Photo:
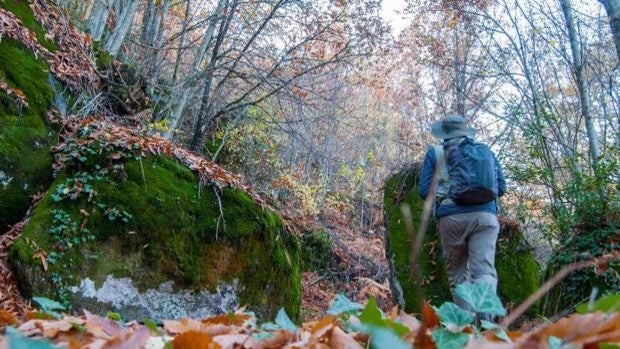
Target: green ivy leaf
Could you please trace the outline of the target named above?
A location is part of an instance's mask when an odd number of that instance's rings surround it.
[[[12,327],[7,327],[6,331],[7,337],[8,348],[15,349],[53,349],[57,348],[52,343],[47,340],[43,339],[31,339],[26,337],[17,330]]]
[[[143,321],[144,325],[152,332],[156,334],[161,335],[162,333],[156,323],[150,319],[146,318]]]
[[[549,349],[559,349],[563,347],[563,340],[557,337],[553,336],[549,336],[548,341],[548,345]]]
[[[483,329],[488,330],[492,330],[501,328],[498,324],[485,320],[480,320],[481,326]]]
[[[436,345],[438,349],[457,349],[464,348],[469,341],[470,335],[463,333],[455,333],[451,332],[446,329],[436,329],[432,334],[432,338]]]
[[[576,307],[576,311],[582,314],[598,311],[607,312],[620,311],[620,293],[600,298],[592,304],[588,303],[584,303]]]
[[[122,319],[121,315],[120,314],[116,312],[108,311],[106,315],[106,317],[112,320],[117,321],[121,321]]]
[[[293,332],[297,332],[298,328],[297,327],[292,321],[287,314],[283,308],[281,308],[278,313],[275,320],[275,324],[282,328],[282,329],[287,330]]]
[[[495,335],[499,338],[507,342],[512,342],[512,341],[506,332],[503,328],[500,328],[496,330]]]
[[[474,311],[480,313],[486,313],[499,316],[504,316],[506,312],[492,285],[488,283],[468,283],[464,284],[456,285],[456,294],[471,306]]]
[[[260,331],[252,334],[252,338],[259,342],[263,340],[270,339],[274,337],[274,334],[269,332],[264,331]]]
[[[370,347],[373,349],[381,349],[385,348],[396,349],[410,349],[413,347],[411,345],[403,341],[400,336],[389,328],[363,324],[358,324],[353,326],[357,332],[367,333],[370,337]]]
[[[375,297],[371,297],[359,317],[360,322],[366,325],[369,325],[381,328],[389,328],[396,332],[400,337],[410,332],[409,328],[401,324],[388,319],[384,319],[383,315],[380,309],[378,308]]]
[[[345,296],[341,294],[337,294],[330,308],[327,312],[327,314],[332,315],[339,315],[344,313],[348,313],[364,309],[363,305],[359,303],[353,302]]]
[[[451,302],[445,302],[440,307],[437,312],[441,322],[445,324],[452,324],[461,327],[465,326],[469,324],[473,323],[474,318],[472,313],[459,307],[459,306]]]
[[[57,318],[60,317],[61,314],[56,311],[59,310],[64,310],[67,308],[60,303],[45,297],[32,297],[33,301],[38,304],[39,308],[44,312],[49,314]]]

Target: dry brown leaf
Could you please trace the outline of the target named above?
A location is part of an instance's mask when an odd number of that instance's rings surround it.
[[[0,328],[2,328],[6,326],[17,326],[21,323],[20,322],[15,315],[8,311],[3,309],[0,309]]]
[[[413,331],[417,331],[421,325],[421,322],[417,319],[401,310],[399,310],[398,316],[397,318],[400,322],[401,323]]]
[[[331,333],[329,343],[331,348],[340,349],[364,349],[355,339],[345,332],[338,327],[334,327]]]
[[[59,332],[65,332],[69,331],[73,329],[73,324],[63,319],[60,320],[48,321],[38,320],[40,325],[43,330],[43,336],[48,338],[52,338],[56,337]]]
[[[47,257],[44,251],[41,250],[33,254],[32,257],[33,259],[37,258],[41,259],[40,260],[43,268],[45,272],[46,271],[48,270],[48,264]]]
[[[415,348],[420,349],[435,349],[436,345],[432,339],[430,330],[422,325],[422,327],[418,331],[412,332],[405,336],[405,340],[409,343],[413,343]]]
[[[143,326],[138,329],[134,331],[128,331],[124,333],[114,337],[108,340],[105,344],[105,349],[126,349],[143,348],[147,342],[151,335],[150,331],[147,327]]]
[[[243,326],[245,322],[251,318],[248,314],[223,314],[201,320],[202,323],[207,324],[221,324],[226,325]]]
[[[232,348],[236,346],[242,346],[247,348],[251,348],[255,346],[255,342],[253,338],[252,340],[251,334],[243,334],[238,333],[234,334],[224,334],[213,337],[213,341],[220,345],[223,348]]]
[[[90,333],[97,338],[107,339],[112,337],[119,336],[123,331],[122,326],[113,320],[96,315],[84,310],[84,315],[86,320],[84,324],[86,331]]]
[[[330,331],[335,327],[336,321],[336,317],[332,316],[327,316],[317,322],[313,325],[311,329],[311,339],[317,339],[315,340],[322,339],[328,336]]]
[[[540,345],[547,342],[548,338],[552,336],[559,338],[566,342],[578,345],[586,345],[603,341],[610,342],[620,342],[620,313],[607,314],[602,312],[597,312],[586,314],[574,314],[568,317],[563,318],[521,339],[518,343],[525,343],[525,345]]]
[[[191,319],[183,319],[179,321],[169,320],[165,320],[163,324],[164,329],[170,334],[179,334],[190,331],[202,331],[206,326],[200,321],[195,320]]]
[[[426,300],[423,305],[422,314],[421,318],[422,318],[423,325],[427,328],[432,329],[439,327],[440,321],[438,316],[436,312],[430,305]]]
[[[289,331],[279,330],[274,332],[273,333],[274,337],[267,339],[263,340],[257,343],[255,347],[257,349],[277,348],[281,348],[285,346],[290,343],[297,342],[297,334]]]
[[[176,336],[172,342],[174,349],[220,349],[221,347],[218,343],[214,342],[213,338],[209,335],[202,332],[196,331],[188,331],[183,333]]]

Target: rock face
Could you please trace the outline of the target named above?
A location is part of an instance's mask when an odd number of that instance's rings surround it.
[[[21,106],[0,87],[0,234],[8,230],[9,226],[21,220],[30,202],[30,196],[45,188],[51,182],[51,169],[52,157],[49,151],[52,144],[53,134],[45,124],[45,114],[53,98],[53,93],[48,83],[49,69],[43,59],[37,58],[21,43],[4,36],[0,42],[0,85],[4,82],[9,88],[18,90],[25,95],[28,106]],[[0,7],[8,9],[21,19],[24,24],[32,30],[43,40],[43,31],[34,20],[33,15],[26,1],[0,1]]]
[[[279,216],[255,203],[244,191],[226,187],[216,195],[211,187],[198,188],[198,177],[175,160],[165,157],[155,157],[110,164],[110,157],[96,155],[79,166],[64,171],[54,182],[34,211],[27,227],[11,249],[10,260],[26,296],[44,296],[65,301],[75,309],[86,308],[104,313],[110,310],[119,312],[125,319],[199,317],[230,311],[240,305],[247,305],[261,318],[271,318],[282,306],[293,318],[298,316],[301,295],[300,274],[300,245],[298,239],[288,232]],[[44,270],[42,259],[47,261],[49,268]]]
[[[417,165],[400,172],[389,178],[384,187],[384,195],[386,234],[386,248],[391,271],[391,286],[396,301],[408,311],[420,311],[414,308],[421,296],[415,286],[411,271],[411,236],[407,232],[401,206],[408,205],[411,211],[413,227],[418,227],[424,203],[418,193],[418,184],[421,166]],[[496,266],[499,276],[499,293],[506,306],[519,304],[538,288],[540,268],[526,242],[516,226],[502,224],[496,255]],[[441,248],[435,225],[431,223],[424,240],[419,263],[422,269],[423,281],[422,287],[427,298],[433,305],[438,305],[445,301],[451,301],[445,265],[441,256]],[[531,310],[532,314],[538,311],[536,307]]]

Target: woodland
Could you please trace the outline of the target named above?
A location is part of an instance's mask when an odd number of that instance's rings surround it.
[[[620,348],[620,25],[620,0],[0,0],[0,348]],[[435,220],[428,218],[428,203],[418,195],[422,159],[436,141],[430,133],[432,123],[452,113],[461,114],[477,131],[475,139],[490,145],[503,169],[508,189],[499,202],[500,230],[495,259],[499,282],[497,294],[483,284],[460,284],[455,292],[472,307],[466,310],[452,302]],[[478,320],[473,312],[494,314],[496,321]]]

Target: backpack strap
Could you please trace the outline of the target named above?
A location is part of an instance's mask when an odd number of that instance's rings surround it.
[[[445,156],[443,147],[442,143],[434,146],[435,156],[435,170],[433,176],[440,176],[436,182],[436,187],[434,188],[433,209],[433,217],[436,217],[437,195],[439,184],[445,168]]]

